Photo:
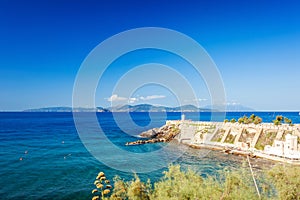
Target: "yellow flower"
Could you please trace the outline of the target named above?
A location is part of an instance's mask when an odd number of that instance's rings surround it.
[[[107,177],[103,176],[99,179],[102,181],[102,180],[106,180],[106,178]]]
[[[104,195],[108,194],[109,192],[110,194],[110,190],[109,189],[105,189],[103,192]]]
[[[97,179],[94,183],[94,185],[96,185],[101,182],[98,180]]]
[[[103,184],[98,183],[96,186],[98,188],[103,188]]]
[[[112,188],[112,186],[110,185],[106,185],[106,188]]]
[[[99,191],[97,189],[93,189],[95,190],[92,190],[92,194],[93,194]]]
[[[105,176],[104,172],[100,172],[99,171],[98,176],[103,177],[101,176]]]
[[[94,200],[99,200],[101,198],[99,196],[95,196],[91,199]]]
[[[109,180],[105,180],[105,183],[108,184],[111,182]]]
[[[96,178],[96,179],[100,179],[102,177],[98,175]]]

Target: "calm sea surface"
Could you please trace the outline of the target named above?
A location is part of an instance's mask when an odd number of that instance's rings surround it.
[[[134,174],[111,169],[92,156],[82,143],[79,137],[75,127],[72,113],[0,113],[0,199],[89,199],[92,197],[91,192],[95,176],[100,171],[106,172],[108,178],[112,179],[115,175],[119,175],[126,180],[130,180]],[[234,168],[240,167],[242,158],[211,151],[191,149],[181,145],[174,145],[174,151],[178,148],[187,148],[185,153],[174,164],[179,164],[185,169],[189,167],[193,169],[203,176],[215,174],[219,170],[225,167]],[[161,144],[150,144],[138,146],[123,146],[126,142],[135,140],[141,129],[132,129],[131,134],[127,134],[120,130],[111,113],[96,113],[102,129],[108,138],[116,145],[124,149],[129,151],[142,153],[156,150],[160,148]],[[131,117],[136,124],[142,127],[151,124],[151,128],[162,126],[166,119],[180,119],[181,113],[168,113],[167,116],[159,113],[150,114],[146,113],[132,113]],[[275,113],[273,112],[260,112],[256,114],[262,117],[264,122],[271,122],[275,117],[278,114],[291,118],[294,123],[300,123],[300,117],[298,112]],[[140,174],[141,179],[145,180],[149,178],[153,181],[157,180],[163,176],[162,173],[167,168],[163,168],[152,172]],[[227,118],[239,118],[245,114],[249,115],[253,113],[231,112],[227,114]],[[191,113],[186,113],[186,119],[199,120],[199,114]],[[200,119],[206,121],[210,121],[211,117],[211,113],[200,113]],[[144,163],[155,164],[156,160],[155,157],[150,160],[144,160]],[[271,164],[261,160],[259,166]],[[108,152],[102,152],[109,155],[114,160],[114,155]],[[127,124],[127,130],[130,130],[130,123]],[[122,123],[126,125],[126,118]],[[119,115],[122,120],[122,112]],[[101,145],[98,150],[101,151]],[[220,117],[220,121],[224,120]]]

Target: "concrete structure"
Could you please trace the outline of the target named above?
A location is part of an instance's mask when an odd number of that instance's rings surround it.
[[[300,159],[300,151],[298,151],[298,145],[297,141],[298,137],[294,135],[288,134],[287,134],[285,138],[285,141],[277,140],[274,141],[274,145],[273,146],[267,145],[264,150],[265,153],[272,155],[280,156],[282,157],[294,159]]]
[[[258,124],[259,125],[251,124],[228,123],[218,122],[206,122],[185,120],[185,116],[183,115],[181,120],[173,121],[166,121],[167,124],[180,124],[181,133],[177,137],[178,141],[191,145],[209,145],[221,147],[225,149],[236,149],[270,159],[284,161],[287,159],[293,161],[300,162],[300,144],[298,144],[298,138],[300,135],[300,125],[297,124],[292,127],[287,125],[276,126],[270,123]],[[263,150],[259,150],[255,148],[262,135],[272,132],[276,134],[273,139],[268,141],[269,145],[265,145]],[[213,141],[214,136],[219,134],[219,141]],[[226,138],[230,136],[231,143],[226,143]],[[223,130],[223,132],[219,131]],[[285,138],[281,138],[285,136]]]
[[[285,147],[285,151],[297,151],[297,136],[289,134],[287,134],[286,137]]]

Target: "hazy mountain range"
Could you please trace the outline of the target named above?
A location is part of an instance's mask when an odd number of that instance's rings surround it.
[[[202,112],[219,111],[221,110],[217,108],[219,107],[214,107],[214,111],[211,106],[207,106],[203,108],[199,108],[193,105],[187,105],[176,107],[158,106],[147,104],[140,104],[138,105],[124,105],[105,108],[101,107],[93,108],[75,108],[74,111],[77,112]],[[72,107],[47,107],[45,108],[29,109],[22,111],[25,112],[73,112]],[[233,106],[227,106],[227,111],[253,111],[253,109],[240,105],[237,105]]]

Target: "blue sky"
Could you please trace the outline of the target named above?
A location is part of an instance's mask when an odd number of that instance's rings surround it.
[[[297,0],[291,1],[229,1],[160,1],[156,0],[132,1],[77,1],[25,1],[1,0],[0,5],[0,110],[19,110],[50,106],[71,106],[73,85],[81,64],[90,51],[101,42],[113,35],[129,29],[141,27],[162,27],[176,30],[190,36],[203,46],[215,62],[221,74],[225,87],[228,103],[238,103],[260,110],[300,110],[300,12],[300,4]],[[110,101],[117,98],[111,93],[111,89],[115,82],[117,77],[134,65],[152,61],[179,65],[180,61],[167,54],[154,52],[146,52],[140,57],[138,51],[135,56],[117,60],[115,66],[111,66],[111,73],[107,72],[106,79],[107,87],[99,87],[96,93],[96,105],[101,106],[109,106]],[[153,85],[142,88],[134,93],[132,97],[140,99],[134,103],[149,103],[167,105],[176,105],[174,98],[168,90]],[[197,96],[201,101],[201,105],[209,104],[209,96],[202,79],[188,74],[194,74],[184,63],[176,68],[182,69],[194,85],[200,84]]]

